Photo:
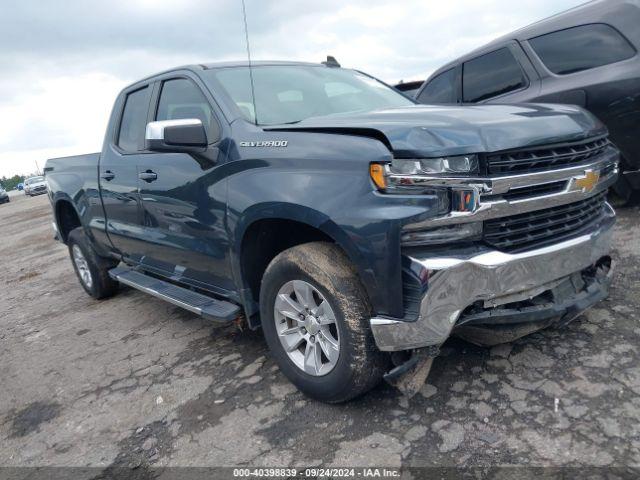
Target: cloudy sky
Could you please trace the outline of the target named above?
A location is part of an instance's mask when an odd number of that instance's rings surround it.
[[[0,19],[0,176],[31,173],[49,157],[99,151],[114,97],[123,86],[153,72],[181,64],[247,58],[240,0],[4,0]],[[342,65],[366,71],[388,82],[424,78],[441,64],[502,34],[583,2],[574,0],[246,0],[252,58],[321,61],[329,54],[334,55]]]

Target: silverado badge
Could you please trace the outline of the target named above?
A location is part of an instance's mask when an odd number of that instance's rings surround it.
[[[240,147],[287,147],[288,141],[286,140],[277,140],[275,141],[243,141],[239,142]]]

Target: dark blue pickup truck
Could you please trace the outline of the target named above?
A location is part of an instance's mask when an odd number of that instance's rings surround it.
[[[124,89],[116,100],[101,153],[48,160],[45,169],[57,237],[68,246],[73,266],[85,291],[97,299],[115,295],[121,282],[218,322],[246,322],[251,329],[261,327],[272,354],[286,376],[304,393],[326,402],[346,401],[372,388],[382,377],[412,394],[425,379],[439,346],[453,333],[483,346],[505,342],[552,324],[566,323],[607,294],[611,267],[609,252],[614,214],[604,195],[617,176],[619,152],[608,140],[606,129],[594,116],[579,107],[551,105],[422,106],[366,74],[329,64],[264,62],[199,65],[179,68],[146,78]]]

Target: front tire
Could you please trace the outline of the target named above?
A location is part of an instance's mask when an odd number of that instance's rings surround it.
[[[117,292],[119,284],[110,278],[108,274],[109,270],[117,266],[117,261],[98,256],[86,235],[82,227],[77,227],[69,233],[67,243],[72,263],[79,281],[84,290],[91,296],[96,299],[101,299],[111,297]]]
[[[376,348],[370,326],[371,306],[354,268],[342,250],[333,244],[322,242],[313,242],[288,249],[274,258],[267,268],[262,280],[260,295],[260,311],[262,328],[271,353],[285,376],[305,394],[317,400],[330,403],[344,402],[363,394],[379,383],[387,365],[387,356]]]

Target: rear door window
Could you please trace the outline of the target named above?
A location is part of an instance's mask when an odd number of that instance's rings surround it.
[[[427,104],[435,104],[456,103],[456,73],[454,68],[453,68],[439,74],[429,81],[429,82],[422,91],[417,99],[420,103]]]
[[[119,129],[117,145],[122,149],[129,152],[134,152],[139,150],[143,141],[147,118],[149,99],[149,87],[142,88],[127,94]]]
[[[463,102],[477,102],[526,87],[527,82],[521,67],[509,49],[505,47],[463,63]]]
[[[613,63],[630,58],[636,54],[634,47],[616,30],[607,24],[589,24],[558,31],[529,39],[529,43],[535,52],[547,68],[552,72],[559,75],[569,74]]]

